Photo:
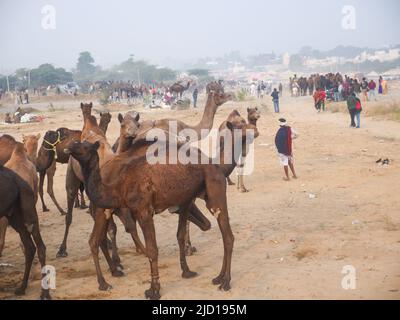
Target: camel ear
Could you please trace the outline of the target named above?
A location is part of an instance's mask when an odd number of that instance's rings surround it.
[[[93,105],[91,101],[89,105],[90,105],[91,108]]]
[[[25,141],[26,139],[26,137],[23,133],[22,135],[22,140]]]
[[[102,111],[101,113],[100,111],[100,118],[103,114]]]
[[[140,115],[138,112],[135,117],[135,121],[139,121],[140,117]]]
[[[258,111],[258,107],[256,107],[255,110]]]
[[[248,112],[250,112],[250,108],[248,106],[247,111]]]
[[[37,140],[39,140],[41,136],[41,134],[39,132],[36,136]]]
[[[121,124],[123,120],[123,117],[121,113],[118,114],[118,119]]]
[[[226,125],[229,130],[233,130],[233,125],[229,120],[228,122],[227,120]]]
[[[80,107],[83,108],[83,103],[81,101]]]
[[[100,146],[100,142],[98,141],[96,141],[92,146],[93,150],[97,151]]]

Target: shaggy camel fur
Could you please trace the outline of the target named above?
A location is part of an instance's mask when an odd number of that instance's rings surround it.
[[[31,187],[20,177],[10,169],[0,166],[0,218],[6,217],[9,223],[19,234],[24,248],[25,262],[25,270],[21,286],[15,290],[16,295],[21,295],[25,294],[31,268],[37,246],[39,259],[42,269],[46,266],[46,248],[41,237],[39,228],[37,212],[35,206],[35,196]],[[42,287],[41,294],[41,299],[51,299],[49,290]],[[46,276],[45,272],[42,277]]]
[[[158,254],[153,221],[153,215],[173,206],[179,206],[179,223],[177,236],[180,250],[180,258],[183,278],[189,278],[197,275],[190,270],[187,264],[184,250],[185,230],[189,207],[196,197],[202,196],[206,201],[207,208],[216,216],[221,231],[224,244],[224,257],[221,272],[212,282],[220,285],[220,289],[229,290],[231,277],[230,272],[233,243],[233,236],[229,223],[226,199],[226,188],[225,175],[235,167],[235,163],[231,164],[211,165],[179,164],[149,164],[146,157],[136,157],[134,148],[113,158],[103,165],[101,173],[99,167],[99,158],[98,149],[104,148],[103,141],[97,141],[93,144],[87,142],[70,144],[69,150],[74,158],[78,160],[82,169],[89,198],[93,203],[102,208],[129,208],[141,227],[145,238],[147,255],[150,261],[152,280],[150,289],[145,291],[145,297],[153,299],[160,298],[160,288],[158,272]],[[103,211],[96,211],[95,225],[89,242],[96,268],[100,290],[108,290],[110,286],[105,280],[101,271],[98,258],[98,248],[101,248],[111,269],[113,269],[113,263],[105,247],[105,233],[107,229],[108,220]],[[227,128],[232,131],[234,127],[230,122],[226,122]],[[169,145],[166,150],[168,160]],[[242,129],[246,137],[247,132]]]

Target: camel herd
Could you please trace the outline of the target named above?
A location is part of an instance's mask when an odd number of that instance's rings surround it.
[[[118,216],[125,228],[126,232],[130,233],[137,251],[147,256],[150,264],[151,286],[145,293],[145,298],[160,299],[160,284],[158,268],[158,251],[153,216],[166,210],[179,215],[177,235],[180,263],[183,278],[191,278],[197,275],[187,264],[186,256],[195,250],[190,244],[189,221],[204,231],[211,229],[211,223],[195,204],[197,198],[204,200],[207,208],[216,219],[222,236],[224,252],[221,271],[211,282],[224,290],[230,290],[232,256],[234,237],[230,226],[226,190],[227,182],[234,183],[228,178],[236,166],[241,167],[248,151],[248,147],[258,135],[257,124],[260,114],[257,108],[248,108],[247,122],[235,109],[219,127],[219,148],[216,153],[221,161],[217,164],[195,147],[199,158],[207,157],[209,163],[173,163],[169,162],[152,164],[147,161],[147,152],[159,137],[149,141],[147,133],[154,128],[170,134],[170,121],[177,123],[177,135],[185,129],[193,129],[201,140],[201,129],[212,129],[217,108],[232,98],[219,83],[214,83],[207,87],[207,99],[202,118],[196,125],[192,126],[176,119],[141,120],[139,113],[132,111],[117,116],[120,126],[120,135],[112,145],[105,136],[112,116],[108,113],[100,114],[100,122],[91,114],[92,104],[80,103],[84,121],[82,131],[63,128],[46,132],[39,149],[40,135],[23,136],[23,143],[17,142],[13,137],[6,135],[0,136],[0,256],[4,245],[6,229],[9,223],[19,234],[24,248],[25,260],[25,272],[21,287],[15,293],[24,295],[36,247],[42,267],[46,265],[46,250],[40,234],[36,205],[39,193],[43,211],[48,211],[43,199],[43,183],[46,175],[48,183],[47,191],[61,214],[65,215],[65,233],[56,257],[67,257],[67,241],[74,205],[86,208],[83,193],[90,199],[89,210],[94,222],[89,244],[96,270],[99,290],[107,290],[111,287],[104,278],[99,262],[99,247],[105,257],[112,276],[119,277],[123,275],[116,239],[117,228],[113,216]],[[57,162],[68,164],[66,178],[67,212],[61,208],[53,194],[53,180]],[[167,155],[183,146],[178,138],[168,142],[162,151]],[[243,177],[239,175],[238,188],[243,192],[247,191],[243,183]],[[41,298],[50,299],[49,289],[42,288]],[[239,132],[240,139],[227,139],[225,135]],[[137,223],[144,236],[144,245],[139,238]],[[231,151],[241,147],[241,155]],[[254,132],[249,138],[248,131]]]

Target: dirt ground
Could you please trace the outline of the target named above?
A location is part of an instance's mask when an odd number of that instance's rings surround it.
[[[162,299],[400,299],[400,160],[400,122],[362,117],[362,129],[349,129],[349,115],[342,113],[316,113],[310,97],[293,98],[284,97],[281,102],[281,115],[273,114],[270,97],[261,100],[227,103],[218,110],[214,124],[216,128],[235,107],[245,117],[247,106],[259,106],[262,112],[259,122],[260,137],[255,141],[255,169],[252,175],[244,178],[250,193],[239,193],[232,185],[228,189],[228,204],[231,224],[235,237],[232,265],[232,289],[228,292],[219,291],[210,281],[220,271],[223,249],[221,235],[215,220],[206,210],[203,201],[196,201],[212,222],[212,229],[205,233],[191,227],[191,238],[198,251],[187,260],[191,269],[200,273],[195,279],[181,279],[176,236],[178,216],[165,213],[156,216],[155,221],[159,251],[159,261]],[[114,287],[108,292],[99,292],[88,242],[93,222],[86,210],[74,209],[68,244],[68,258],[55,258],[64,233],[64,219],[46,194],[45,200],[51,212],[43,213],[38,202],[38,209],[42,234],[47,247],[48,263],[56,268],[56,289],[51,292],[54,299],[144,299],[144,290],[149,287],[150,273],[148,260],[134,251],[132,240],[118,220],[118,241],[125,277],[113,278],[107,270],[105,259],[100,254],[102,267],[107,281]],[[73,129],[82,129],[82,119],[78,99],[53,102],[56,111],[50,113],[46,108],[47,104],[35,104],[47,118],[39,124],[0,125],[0,133],[8,133],[21,140],[21,134],[36,133],[64,126]],[[22,277],[24,261],[17,234],[9,228],[3,255],[0,259],[0,299],[21,299],[12,293]],[[279,164],[274,144],[274,137],[278,128],[277,119],[283,115],[300,135],[294,142],[295,165],[300,179],[287,182],[283,181],[283,170]],[[196,123],[201,117],[201,111],[147,111],[140,108],[142,119],[178,118],[189,123]],[[67,165],[58,165],[55,180],[55,194],[62,207],[66,208],[65,175]],[[40,290],[40,269],[37,263],[24,299],[38,299]],[[342,289],[342,268],[348,265],[354,266],[356,273],[356,289]],[[106,137],[113,142],[120,131],[116,113],[128,110],[127,106],[112,106],[111,110],[113,117]],[[382,166],[375,163],[378,158],[390,158],[390,166]],[[205,105],[202,99],[198,105]],[[368,110],[368,102],[363,109]]]

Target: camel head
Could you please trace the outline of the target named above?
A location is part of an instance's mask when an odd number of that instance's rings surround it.
[[[82,113],[85,119],[86,116],[90,116],[91,114],[91,112],[93,105],[91,101],[89,104],[83,103],[81,103],[80,108],[81,106]]]
[[[78,141],[74,141],[67,147],[69,148],[64,149],[64,152],[71,155],[74,158],[82,165],[89,164],[91,161],[97,157],[97,161],[99,160],[97,151],[100,146],[100,142],[96,141],[95,143],[91,143],[87,141],[80,142]]]
[[[28,155],[32,155],[36,157],[37,152],[38,148],[38,142],[41,136],[40,133],[36,135],[22,135],[22,138],[25,149]],[[29,159],[33,162],[34,159]]]
[[[257,121],[260,117],[260,113],[257,107],[253,108],[247,108],[248,118],[248,122],[254,125],[256,125]]]
[[[213,100],[216,105],[216,106],[220,106],[233,98],[233,94],[231,93],[225,93],[223,87],[220,83],[216,82],[212,82],[207,85],[207,93],[209,97],[209,98],[213,99]]]
[[[112,117],[110,113],[109,112],[105,112],[105,113],[100,112],[100,122],[105,124],[109,124],[111,120],[111,116]]]
[[[135,112],[136,111],[126,112],[125,116],[122,116],[122,113],[118,114],[118,119],[121,125],[120,130],[120,137],[122,137],[126,139],[134,139],[136,136],[140,127],[139,121],[140,117],[139,113]]]

